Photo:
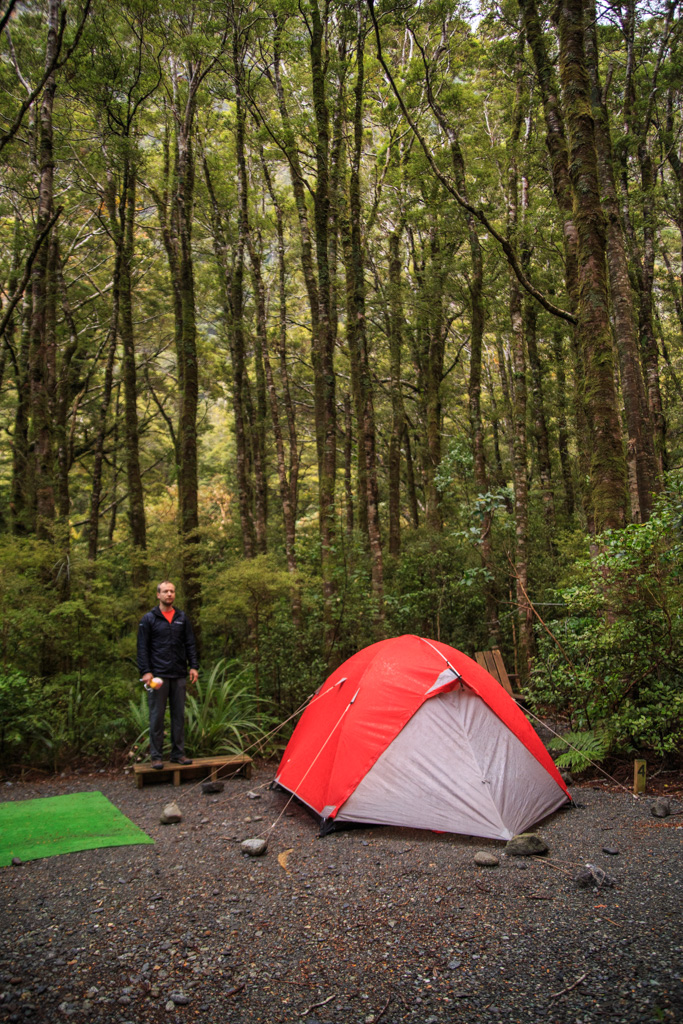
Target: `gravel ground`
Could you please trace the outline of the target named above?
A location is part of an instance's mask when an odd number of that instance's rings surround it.
[[[132,776],[105,773],[63,776],[40,783],[4,783],[0,799],[22,799],[97,788],[156,840],[156,845],[87,851],[1,869],[0,1021],[189,1022],[344,1024],[474,1022],[631,1022],[683,1021],[683,932],[681,928],[681,860],[683,817],[653,818],[650,797],[638,799],[593,785],[573,788],[577,807],[556,813],[535,829],[551,849],[545,860],[501,856],[499,867],[477,868],[472,859],[477,850],[503,853],[504,843],[404,829],[366,828],[318,838],[314,820],[280,794],[266,789],[273,770],[264,766],[250,780],[230,779],[221,795],[203,795],[197,786],[152,785],[137,791]],[[585,862],[596,863],[616,879],[614,888],[579,888],[572,877]],[[243,856],[239,843],[271,827],[267,856],[257,859]],[[181,824],[161,826],[158,818],[165,802],[176,796],[184,816]]]

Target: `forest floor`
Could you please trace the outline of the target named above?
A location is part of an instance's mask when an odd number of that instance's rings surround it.
[[[120,772],[72,774],[0,785],[0,800],[16,800],[98,789],[155,840],[155,846],[130,846],[80,852],[0,869],[0,1021],[219,1024],[366,1024],[472,1022],[542,1022],[565,1024],[683,1021],[682,816],[652,817],[650,793],[636,800],[625,791],[592,783],[573,786],[575,807],[555,813],[535,829],[551,848],[547,859],[505,857],[502,842],[397,828],[364,828],[319,838],[316,824],[305,811],[268,788],[273,766],[260,765],[251,780],[231,779],[220,794],[205,796],[195,784],[135,786],[133,777]],[[573,876],[586,862],[600,866],[614,878],[615,886],[580,888]],[[244,856],[239,841],[263,834],[269,835],[268,854],[258,859]],[[177,798],[184,817],[176,826],[158,824],[165,801]],[[481,849],[501,856],[499,867],[478,868],[472,858]],[[675,811],[683,811],[683,788],[671,780]]]

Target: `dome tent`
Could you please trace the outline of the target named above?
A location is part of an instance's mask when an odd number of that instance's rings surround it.
[[[519,707],[494,678],[473,660],[446,644],[409,635],[375,643],[354,655],[329,676],[305,710],[284,753],[274,783],[295,796],[318,818],[323,835],[344,822],[416,827],[506,840],[537,822],[571,798],[546,749]]]

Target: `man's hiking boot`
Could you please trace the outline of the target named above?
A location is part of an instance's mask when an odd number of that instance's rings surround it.
[[[164,766],[163,760],[156,758],[151,760],[151,767],[156,770],[162,770]]]
[[[177,758],[171,758],[172,763],[183,765],[190,765],[193,763],[192,759],[184,755]]]

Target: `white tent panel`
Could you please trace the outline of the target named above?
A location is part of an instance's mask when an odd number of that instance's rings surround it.
[[[566,794],[520,740],[497,717],[484,701],[470,691],[463,691],[457,695],[465,729],[469,738],[473,754],[508,833],[503,839],[521,833],[567,802]],[[490,741],[495,734],[495,741]]]
[[[425,828],[507,840],[555,809],[565,801],[564,793],[524,746],[479,697],[466,689],[458,689],[427,700],[380,757],[342,807],[335,820]]]

